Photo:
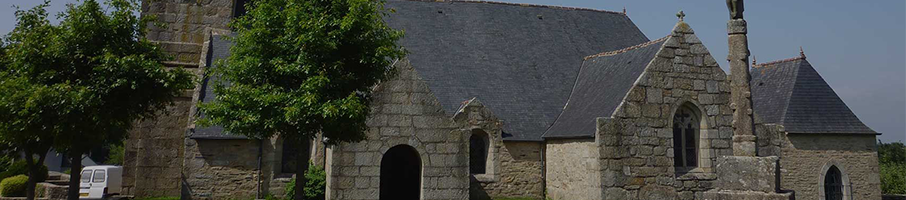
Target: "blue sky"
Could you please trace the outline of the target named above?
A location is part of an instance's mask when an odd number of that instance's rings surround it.
[[[906,141],[906,68],[906,0],[872,0],[868,1],[840,0],[746,1],[745,17],[748,21],[750,50],[759,62],[765,62],[798,56],[800,45],[804,48],[809,61],[861,120],[876,131],[884,134],[878,138],[884,141]],[[724,59],[727,53],[726,31],[727,9],[724,1],[680,0],[497,0],[497,1],[590,8],[617,11],[626,8],[631,19],[651,40],[667,35],[677,21],[675,14],[682,9],[686,15],[686,20],[726,71],[729,66]],[[0,33],[8,33],[15,25],[13,4],[25,9],[40,4],[39,0],[3,0],[0,4]],[[77,2],[74,0],[53,0],[49,12],[54,13],[62,11],[66,3]]]

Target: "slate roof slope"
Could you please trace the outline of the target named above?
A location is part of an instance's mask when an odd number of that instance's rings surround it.
[[[566,103],[584,57],[600,52],[620,49],[649,41],[625,14],[614,12],[572,8],[487,2],[462,2],[406,1],[390,0],[384,7],[396,10],[386,20],[391,27],[405,31],[406,35],[399,43],[410,52],[408,59],[422,79],[426,81],[448,115],[454,114],[462,102],[476,97],[503,121],[504,141],[541,141],[542,134],[554,122]]]
[[[862,123],[804,57],[790,59],[755,65],[752,70],[751,75],[752,99],[755,113],[760,117],[763,123],[775,123],[783,125],[788,133],[846,134],[878,134]]]
[[[617,53],[605,53],[600,56],[592,56],[583,62],[580,73],[566,105],[559,117],[545,133],[543,138],[579,138],[594,137],[596,126],[596,118],[611,116],[638,78],[644,71],[647,66],[654,58],[668,37],[664,37],[626,50],[621,50]]]
[[[230,54],[229,47],[233,44],[229,41],[225,40],[225,36],[213,35],[210,43],[208,55],[206,62],[212,64],[206,67],[217,67],[215,61],[227,58]],[[216,126],[204,127],[198,126],[193,130],[191,130],[189,134],[191,139],[248,139],[245,136],[228,134],[223,132],[223,126]],[[208,102],[213,101],[215,96],[211,85],[217,80],[217,77],[210,77],[202,81],[201,90],[202,92],[199,98],[202,102]],[[199,118],[203,118],[205,113],[199,113]]]

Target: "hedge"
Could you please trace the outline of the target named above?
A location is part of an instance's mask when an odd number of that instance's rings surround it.
[[[0,195],[7,197],[21,197],[25,196],[26,190],[26,184],[29,176],[21,175],[11,177],[7,178],[0,181]]]

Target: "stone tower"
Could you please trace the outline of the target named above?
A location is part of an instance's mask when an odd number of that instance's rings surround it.
[[[743,0],[727,0],[727,4],[730,11],[730,20],[727,25],[728,33],[729,53],[727,58],[730,64],[731,96],[731,109],[733,109],[733,120],[732,125],[734,129],[733,144],[734,155],[739,156],[755,156],[757,151],[755,142],[756,138],[754,134],[754,126],[752,106],[748,58],[750,54],[748,47],[747,36],[747,26],[746,22],[743,18],[744,5]]]

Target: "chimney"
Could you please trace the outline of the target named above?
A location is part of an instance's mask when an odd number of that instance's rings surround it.
[[[754,126],[751,96],[749,64],[748,59],[750,53],[748,48],[747,33],[747,24],[743,17],[744,7],[743,0],[727,0],[727,5],[730,12],[730,19],[727,25],[729,49],[728,60],[730,64],[731,78],[730,76],[731,94],[730,105],[733,110],[733,118],[732,125],[734,130],[733,141],[733,151],[735,156],[756,156],[756,137],[754,134]]]

